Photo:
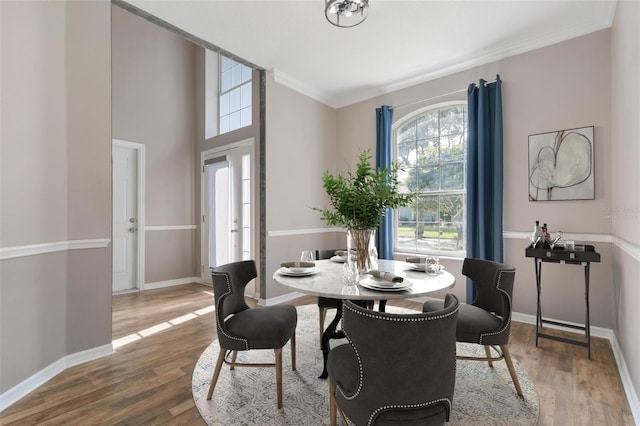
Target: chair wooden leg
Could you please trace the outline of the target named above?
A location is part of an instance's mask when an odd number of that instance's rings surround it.
[[[234,365],[232,365],[236,362],[238,351],[236,350],[232,352],[232,361],[231,359],[232,364],[230,366],[230,370],[234,370]]]
[[[283,406],[282,395],[282,348],[277,348],[279,349],[274,349],[275,355],[276,383],[277,381],[277,408],[281,410]]]
[[[322,343],[322,338],[324,331],[324,325],[326,317],[327,309],[328,308],[323,307],[319,307],[319,329],[320,343]]]
[[[333,382],[329,379],[329,416],[330,426],[336,426],[337,422],[337,406],[334,395],[335,389]]]
[[[491,353],[489,344],[484,346],[485,350],[485,353],[487,358],[489,358],[488,361],[489,367],[493,368],[492,360],[490,359],[491,357]]]
[[[506,363],[510,374],[512,379],[518,395],[522,398],[524,398],[520,385],[510,354],[507,344],[500,346]]]
[[[292,370],[296,372],[296,347],[295,330],[290,340],[291,354]]]
[[[217,360],[215,369],[212,378],[207,396],[207,400],[211,400],[213,392],[217,382],[223,363],[226,351],[222,348],[220,348],[220,352]]]

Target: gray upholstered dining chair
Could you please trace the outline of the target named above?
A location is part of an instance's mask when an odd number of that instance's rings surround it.
[[[223,363],[229,364],[231,369],[237,366],[264,367],[275,367],[277,387],[277,406],[282,409],[282,349],[287,342],[291,340],[291,356],[292,370],[296,371],[295,333],[297,322],[297,312],[294,306],[286,305],[279,305],[266,307],[250,308],[244,300],[244,290],[247,284],[257,276],[256,266],[254,260],[246,260],[211,268],[215,301],[215,313],[220,351],[206,399],[210,400],[217,382]],[[275,354],[275,362],[263,364],[237,363],[237,352],[253,349],[273,349]]]
[[[512,308],[512,298],[515,273],[514,267],[488,260],[470,258],[466,258],[463,264],[462,273],[473,281],[476,291],[476,297],[472,304],[461,304],[457,321],[456,338],[458,342],[474,343],[483,345],[486,357],[458,356],[459,360],[487,361],[492,368],[492,362],[504,359],[507,366],[517,393],[522,398],[523,394],[512,362],[508,346],[510,331]],[[423,306],[424,313],[435,310],[442,306],[442,302],[434,301],[426,301]]]
[[[330,351],[328,361],[330,404],[330,424],[335,425],[337,411],[357,425],[441,425],[449,420],[454,390],[456,362],[455,329],[459,302],[454,295],[448,294],[443,308],[435,312],[407,314],[398,314],[368,310],[348,301],[343,302],[343,329],[350,343],[337,346]]]

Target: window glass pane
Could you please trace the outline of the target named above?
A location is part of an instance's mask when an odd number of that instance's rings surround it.
[[[223,56],[220,56],[220,91],[219,95],[220,103],[220,110],[219,114],[220,118],[220,134],[243,127],[250,126],[252,122],[252,72],[251,68]],[[222,116],[228,116],[224,125],[222,122]]]
[[[234,61],[226,57],[221,55],[220,57],[221,59],[221,71],[223,72],[231,69],[232,65],[233,65]]]
[[[251,101],[251,91],[252,89],[250,81],[249,83],[242,85],[240,89],[241,95],[240,108],[244,108],[250,106],[251,106],[252,102]]]
[[[416,161],[416,144],[413,140],[408,142],[401,142],[397,144],[397,155],[396,162],[399,167],[405,168],[410,166],[414,166]]]
[[[242,66],[237,63],[232,67],[231,72],[231,83],[232,87],[235,87],[241,84],[242,80]]]
[[[464,162],[457,162],[455,163],[446,163],[441,166],[441,190],[447,190],[464,189],[465,182],[464,181]]]
[[[415,120],[411,120],[411,121],[401,127],[398,131],[397,142],[400,143],[416,139],[416,124]]]
[[[439,198],[436,194],[431,196],[421,196],[417,197],[416,202],[417,220],[420,222],[429,223],[433,224],[433,223],[437,224],[439,220],[439,206],[438,204]]]
[[[435,191],[440,190],[440,166],[436,165],[429,165],[425,167],[417,167],[415,170],[417,186],[416,189],[422,191]]]
[[[242,216],[243,224],[250,224],[251,222],[251,206],[248,204],[244,204],[242,207]]]
[[[464,160],[465,152],[465,145],[464,134],[461,133],[448,136],[443,136],[440,140],[440,149],[441,161],[459,161]]]
[[[438,118],[438,111],[433,111],[420,115],[417,119],[417,135],[418,139],[423,139],[429,137],[436,137],[439,135]]]
[[[241,110],[241,127],[245,127],[251,125],[252,121],[251,113],[252,111],[251,107],[248,107]]]
[[[242,202],[246,204],[250,203],[251,197],[251,189],[250,180],[243,180],[242,183],[242,191],[243,189],[242,198]]]
[[[249,154],[246,154],[242,156],[242,180],[246,180],[250,179],[251,175],[251,171],[250,156]]]
[[[251,80],[252,76],[252,69],[248,67],[243,65],[242,67],[242,71],[241,82],[243,83]]]
[[[229,108],[232,113],[240,110],[241,100],[241,93],[240,88],[237,88],[229,92],[230,96],[230,106]]]
[[[220,92],[225,92],[232,88],[231,81],[231,70],[226,70],[228,71],[223,71],[221,77],[221,85]]]
[[[419,187],[419,183],[417,179],[417,173],[415,167],[405,167],[403,173],[399,174],[398,179],[400,183],[401,190],[404,192],[416,192]]]
[[[398,175],[401,191],[419,193],[410,206],[397,209],[394,216],[397,221],[394,231],[395,249],[406,253],[429,254],[446,253],[453,256],[465,256],[464,227],[466,136],[466,105],[461,103],[457,105],[449,105],[421,112],[399,123],[394,134],[395,142],[395,163],[403,168]]]
[[[445,223],[454,222],[461,222],[463,218],[464,208],[463,199],[464,201],[464,194],[452,194],[450,195],[444,195],[440,196],[440,218],[441,222]]]
[[[230,114],[229,122],[229,126],[230,130],[235,130],[239,128],[240,128],[240,113],[241,112],[237,111]]]
[[[230,98],[229,94],[225,94],[221,96],[220,97],[220,116],[224,116],[229,114],[230,112]]]
[[[455,133],[461,133],[464,129],[464,121],[463,106],[454,106],[452,107],[444,108],[440,109],[440,134],[443,135]]]
[[[229,116],[227,115],[220,117],[220,133],[225,133],[229,131],[230,131],[229,122]]]
[[[437,138],[419,141],[417,144],[417,165],[437,164],[439,161],[439,139]]]

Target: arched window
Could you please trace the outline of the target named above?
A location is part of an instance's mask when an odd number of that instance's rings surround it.
[[[393,127],[393,134],[396,163],[405,170],[398,176],[405,192],[416,193],[415,201],[409,206],[397,209],[394,213],[394,252],[413,254],[432,254],[464,257],[465,250],[465,216],[466,194],[465,180],[467,127],[467,102],[450,102],[422,109],[402,118]]]

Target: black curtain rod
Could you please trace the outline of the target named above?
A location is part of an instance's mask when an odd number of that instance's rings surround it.
[[[396,105],[392,106],[391,108],[400,108],[437,99],[459,93],[465,92],[469,89],[465,88],[459,90],[436,96],[404,104]],[[493,80],[484,83],[485,87],[490,84],[494,83],[498,80]]]

